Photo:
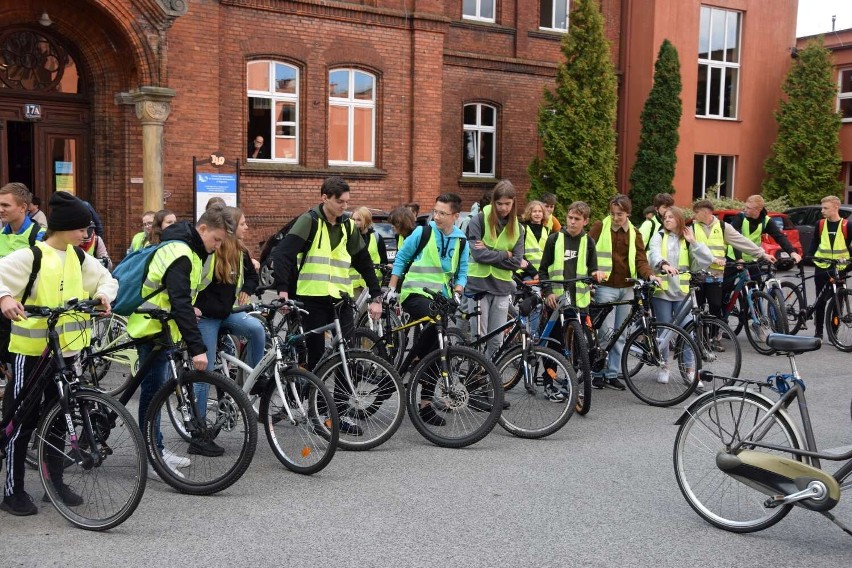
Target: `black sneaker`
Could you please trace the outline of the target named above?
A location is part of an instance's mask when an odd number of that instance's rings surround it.
[[[613,377],[604,379],[604,387],[620,391],[624,391],[626,387],[617,377]]]
[[[596,389],[603,389],[604,387],[604,378],[599,376],[597,376],[592,378],[592,387]]]
[[[23,491],[13,493],[11,496],[6,496],[0,504],[0,509],[16,516],[28,516],[38,514],[38,509],[33,502],[31,497]]]
[[[420,418],[427,424],[434,426],[446,426],[446,421],[434,411],[431,404],[424,407],[420,407],[419,412]]]
[[[362,436],[363,432],[362,428],[353,422],[347,419],[340,419],[340,433],[352,436]]]
[[[189,454],[196,455],[200,455],[208,457],[218,457],[224,455],[224,449],[211,440],[199,440],[195,439],[190,442],[187,452]]]
[[[83,504],[84,500],[81,496],[73,492],[73,490],[67,484],[63,484],[58,488],[57,492],[60,499],[64,504],[71,507],[75,507]],[[49,502],[51,501],[47,493],[45,493],[42,500],[44,502]]]

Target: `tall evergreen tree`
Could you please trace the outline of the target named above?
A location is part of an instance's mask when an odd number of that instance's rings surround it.
[[[832,68],[829,53],[825,48],[820,37],[798,52],[798,59],[788,74],[783,89],[787,97],[781,100],[779,109],[775,114],[779,129],[771,154],[764,165],[767,176],[763,183],[763,192],[766,199],[777,198],[786,195],[791,206],[818,203],[823,196],[841,194],[842,184],[840,180],[841,160],[839,149],[840,116],[836,111],[837,84],[832,77]]]
[[[591,206],[593,217],[600,218],[606,213],[607,202],[616,192],[615,174],[616,162],[616,77],[609,43],[604,34],[604,23],[597,0],[576,0],[570,16],[569,30],[563,39],[561,48],[565,61],[558,67],[555,90],[545,89],[544,101],[539,111],[538,126],[544,158],[534,160],[528,170],[531,177],[531,199],[549,191],[557,195],[562,210],[573,200],[584,200]]]
[[[677,50],[667,38],[662,42],[655,65],[654,81],[641,115],[641,131],[635,164],[630,176],[631,189],[630,196],[634,206],[634,217],[641,217],[642,208],[652,204],[653,198],[657,193],[674,193],[673,181],[677,159],[676,151],[679,141],[679,126],[682,114],[680,65]]]

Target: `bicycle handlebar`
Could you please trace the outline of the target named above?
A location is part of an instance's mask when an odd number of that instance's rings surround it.
[[[102,306],[101,299],[95,299],[79,300],[73,299],[67,302],[65,306],[50,307],[34,305],[24,305],[24,309],[30,316],[41,317],[48,317],[52,315],[59,315],[70,312],[78,312],[91,315],[95,313],[95,308]]]

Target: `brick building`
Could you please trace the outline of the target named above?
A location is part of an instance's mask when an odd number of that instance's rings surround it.
[[[258,241],[317,200],[321,180],[332,174],[344,175],[353,187],[353,202],[387,209],[409,200],[428,205],[439,191],[458,191],[468,205],[499,178],[511,178],[523,192],[530,186],[526,168],[538,150],[536,118],[543,88],[552,85],[560,54],[560,41],[570,21],[570,0],[20,0],[0,6],[0,181],[25,181],[45,200],[53,190],[67,188],[92,201],[105,219],[110,250],[120,252],[139,227],[140,212],[163,203],[186,219],[194,213],[193,159],[216,152],[241,162],[240,199]],[[619,78],[619,187],[625,192],[639,134],[639,114],[652,81],[654,60],[662,39],[669,38],[679,50],[682,65],[684,113],[675,186],[677,202],[686,203],[719,178],[725,191],[741,197],[759,188],[763,164],[776,130],[772,116],[795,39],[796,0],[714,0],[712,7],[697,0],[600,0]]]

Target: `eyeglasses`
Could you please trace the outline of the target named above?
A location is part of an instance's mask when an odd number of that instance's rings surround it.
[[[141,224],[143,227],[148,228],[153,227],[153,222],[145,222]]]
[[[442,217],[451,216],[455,214],[451,212],[446,212],[435,210],[433,210],[432,213],[433,217]]]

